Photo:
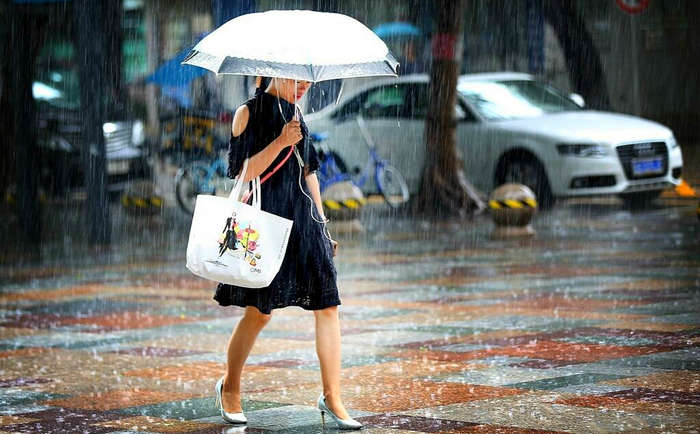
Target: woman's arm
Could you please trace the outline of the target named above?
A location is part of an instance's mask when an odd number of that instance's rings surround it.
[[[321,196],[320,191],[320,187],[318,179],[315,173],[306,174],[305,179],[307,186],[311,194],[311,196],[317,209],[321,220],[326,220],[325,214],[323,208]]]
[[[305,167],[305,180],[308,188],[310,192],[319,214],[321,220],[326,220],[325,214],[324,214],[320,190],[319,182],[315,172],[308,174]],[[333,251],[333,256],[336,256],[338,244],[336,241],[331,239],[331,243]],[[330,236],[330,233],[327,234]]]
[[[248,182],[263,173],[272,163],[282,150],[299,142],[302,137],[300,125],[299,121],[292,120],[284,126],[280,135],[262,150],[249,158],[248,165],[244,182]],[[233,119],[232,132],[235,137],[239,136],[244,132],[249,120],[249,110],[247,106],[243,105],[237,109]],[[240,170],[237,175],[240,175]]]

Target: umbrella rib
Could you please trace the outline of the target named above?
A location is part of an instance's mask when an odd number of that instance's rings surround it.
[[[316,82],[330,79],[382,75],[397,75],[398,63],[390,53],[383,59],[373,61],[356,63],[320,65],[269,61],[263,60],[228,56],[224,57],[215,56],[193,50],[182,63],[209,69],[219,74],[259,75],[283,77]],[[348,70],[356,71],[351,74],[347,74]]]

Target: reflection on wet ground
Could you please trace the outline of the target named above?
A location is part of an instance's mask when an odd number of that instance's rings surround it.
[[[352,416],[366,424],[365,432],[601,432],[642,430],[646,432],[696,432],[700,427],[700,248],[695,203],[667,204],[642,212],[629,212],[612,203],[569,202],[536,218],[537,238],[524,241],[491,241],[491,225],[485,217],[470,223],[422,223],[365,214],[366,234],[342,240],[337,262],[342,301],[343,353],[343,396]],[[211,298],[214,285],[189,274],[183,266],[187,221],[161,217],[148,232],[142,219],[126,217],[120,226],[123,233],[141,227],[144,239],[134,240],[117,233],[117,246],[101,258],[62,261],[59,253],[41,266],[4,267],[0,272],[3,281],[0,316],[0,432],[321,432],[321,417],[313,405],[321,389],[311,313],[295,308],[280,309],[260,336],[244,372],[244,409],[249,421],[247,428],[225,425],[214,406],[213,386],[224,371],[224,349],[242,309],[218,307]],[[170,238],[161,234],[165,229],[181,234]]]

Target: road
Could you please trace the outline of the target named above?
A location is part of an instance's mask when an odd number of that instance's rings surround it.
[[[626,211],[616,199],[562,201],[553,211],[535,216],[536,237],[528,240],[494,241],[489,237],[493,226],[486,215],[469,222],[430,223],[393,217],[378,204],[366,208],[361,220],[366,231],[341,237],[338,258],[343,344],[342,394],[351,414],[372,433],[427,432],[591,432],[622,430],[653,432],[697,432],[700,422],[700,274],[700,224],[695,214],[696,200],[666,195],[651,210]],[[48,239],[42,250],[42,261],[0,267],[0,388],[0,429],[4,432],[239,432],[223,423],[214,406],[213,385],[223,373],[225,345],[242,309],[218,307],[212,298],[214,284],[192,276],[183,265],[189,220],[172,207],[157,216],[136,215],[114,206],[114,246],[97,252],[80,247],[80,220],[72,208],[56,209],[52,219],[73,228],[73,238]],[[321,421],[314,404],[321,389],[313,337],[313,315],[298,308],[280,309],[260,336],[244,371],[243,397],[249,432],[321,432]]]

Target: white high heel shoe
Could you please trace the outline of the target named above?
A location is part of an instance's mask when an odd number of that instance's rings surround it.
[[[221,413],[222,418],[227,422],[234,424],[243,424],[247,423],[247,419],[242,412],[236,413],[230,413],[225,411],[223,407],[222,394],[224,376],[216,383],[215,389],[216,395],[216,404],[219,408]]]
[[[339,430],[357,430],[362,428],[363,426],[361,423],[351,418],[349,419],[340,419],[327,407],[325,402],[325,398],[323,394],[321,394],[318,399],[317,406],[321,413],[322,423],[325,429],[325,413],[327,413],[333,418],[337,425]]]

